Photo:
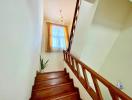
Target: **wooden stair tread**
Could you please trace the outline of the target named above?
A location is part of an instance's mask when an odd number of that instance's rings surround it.
[[[52,78],[45,80],[35,81],[37,82],[33,85],[39,85],[40,84],[49,82],[50,84],[50,82],[60,80],[58,81],[63,80],[69,80],[69,78],[70,80],[69,75],[66,75],[62,77]]]
[[[74,82],[73,81],[72,79],[68,79],[64,78],[65,79],[59,78],[55,79],[49,80],[46,81],[43,81],[34,85],[33,90],[33,91],[37,89],[41,89],[39,88],[43,89],[41,88],[45,89],[51,87],[57,86],[58,85],[65,84],[70,82]]]
[[[69,74],[66,74],[62,76],[53,77],[53,76],[49,78],[45,77],[46,78],[42,77],[38,79],[36,77],[35,82],[35,84],[38,84],[44,81],[53,80],[53,79],[64,78],[69,78]]]
[[[56,72],[54,73],[46,73],[45,75],[45,73],[41,75],[37,76],[35,80],[38,81],[46,80],[51,79],[62,77],[68,75],[67,73],[63,72],[57,72],[59,73]]]
[[[51,97],[45,98],[48,100],[80,100],[80,98],[77,91],[71,91],[73,92],[68,92],[61,94],[56,95]]]
[[[59,86],[59,88],[63,86],[70,85],[72,86],[73,82],[72,84],[72,81],[68,82],[62,83],[61,84],[53,85],[45,87],[38,87],[34,89],[33,88],[33,93],[34,91],[38,91],[41,90],[39,91],[49,89],[58,88]]]
[[[68,83],[61,84],[47,87],[45,89],[41,88],[36,90],[33,90],[33,93],[40,94],[50,94],[50,95],[54,94],[68,91],[76,89],[73,87],[73,83],[72,82],[68,82]]]
[[[43,73],[37,74],[35,81],[35,83],[32,90],[32,95],[31,100],[81,100],[80,97],[78,89],[74,87],[73,82],[73,80],[69,78],[69,74],[66,73],[66,71],[61,71],[57,72]]]

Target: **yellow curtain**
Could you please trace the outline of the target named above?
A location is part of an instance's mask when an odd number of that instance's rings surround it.
[[[48,38],[47,51],[50,52],[51,52],[52,48],[52,24],[51,23],[47,23],[48,31]]]
[[[49,32],[50,36],[50,52],[52,49],[52,24],[50,24],[50,34]]]
[[[66,48],[68,48],[69,37],[68,30],[67,26],[64,27],[65,36]]]

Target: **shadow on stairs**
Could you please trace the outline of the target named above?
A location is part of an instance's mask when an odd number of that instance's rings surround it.
[[[32,90],[32,95],[30,100],[81,100],[80,97],[78,88],[74,87],[73,82],[73,80],[69,78],[69,74],[65,72],[67,71],[65,70],[63,71],[52,72],[46,73],[38,73],[35,79],[35,83]]]

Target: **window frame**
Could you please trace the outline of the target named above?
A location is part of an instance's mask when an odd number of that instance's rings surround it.
[[[48,37],[47,48],[47,52],[61,52],[64,50],[60,48],[58,49],[56,49],[52,47],[52,27],[53,25],[58,26],[64,27],[64,31],[65,35],[64,33],[65,38],[66,48],[68,48],[69,40],[68,27],[67,25],[63,25],[49,22],[47,22],[48,33]]]

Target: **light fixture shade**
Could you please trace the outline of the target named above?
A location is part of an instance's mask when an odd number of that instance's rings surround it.
[[[62,13],[62,9],[60,9],[60,23],[63,24],[64,24],[63,14]]]

